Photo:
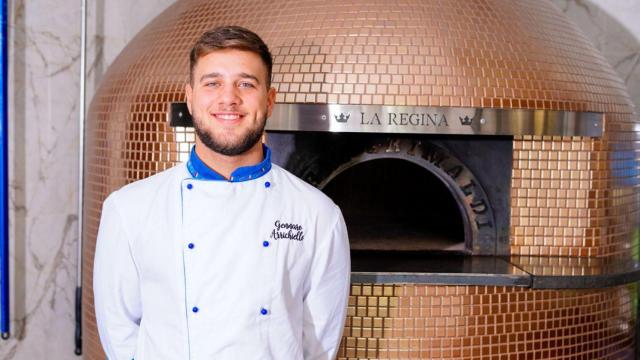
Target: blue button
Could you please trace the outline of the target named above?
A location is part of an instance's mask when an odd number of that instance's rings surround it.
[[[199,310],[199,308],[194,306],[192,309],[192,312],[197,313]]]
[[[268,247],[269,245],[269,241],[265,241],[267,240],[263,241],[263,245],[264,247]]]
[[[189,243],[188,246],[189,249],[193,249],[195,246],[193,243]]]
[[[267,181],[268,182],[265,182],[264,186],[266,187],[264,188],[269,188],[271,185],[271,183]]]
[[[190,183],[188,184],[187,185],[187,189],[191,190],[193,187],[194,186]]]
[[[261,308],[260,312],[262,315],[266,315],[268,314],[268,310],[264,308]]]

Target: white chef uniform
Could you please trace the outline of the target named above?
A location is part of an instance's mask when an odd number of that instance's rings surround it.
[[[188,162],[143,180],[128,185],[110,195],[104,202],[96,249],[94,269],[94,293],[96,314],[101,341],[110,360],[208,359],[271,359],[284,360],[307,359],[334,359],[342,333],[348,299],[350,266],[347,233],[340,209],[321,192],[270,162],[270,150],[264,146],[265,158],[261,164],[235,170],[228,182],[201,162],[193,150]]]

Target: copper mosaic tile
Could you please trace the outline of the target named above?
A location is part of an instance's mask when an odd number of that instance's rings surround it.
[[[512,201],[511,222],[511,253],[517,255],[564,256],[609,256],[637,252],[631,245],[640,209],[640,199],[637,186],[640,182],[638,155],[640,149],[635,140],[637,133],[607,131],[603,139],[565,138],[524,136],[515,139],[511,197]],[[608,115],[608,126],[617,118],[621,123],[630,122],[631,115]]]
[[[330,1],[181,0],[172,5],[133,40],[109,70],[90,107],[87,128],[84,249],[84,302],[83,306],[85,359],[103,359],[96,333],[91,282],[94,250],[101,205],[107,194],[125,184],[169,168],[187,157],[194,136],[192,130],[167,126],[168,103],[184,101],[183,88],[188,76],[188,48],[205,29],[225,23],[246,26],[263,36],[274,53],[274,86],[278,89],[277,102],[515,108],[602,112],[606,118],[604,137],[595,138],[521,136],[514,139],[511,203],[510,249],[513,255],[604,257],[629,252],[640,214],[640,131],[622,82],[604,59],[551,2],[536,0],[410,0],[398,1],[376,0]],[[494,302],[493,298],[498,288],[454,287],[459,295],[383,296],[371,295],[371,305],[353,305],[341,351],[341,358],[411,358],[510,359],[531,358],[584,359],[616,357],[632,346],[630,332],[600,318],[604,317],[627,320],[628,310],[613,311],[613,304],[628,306],[628,295],[623,288],[587,291],[537,291],[502,287]],[[446,301],[473,301],[472,312],[488,313],[454,321],[461,306],[420,305],[420,301]],[[396,286],[384,291],[452,291],[443,287]],[[559,304],[566,312],[545,313],[537,309],[538,304]],[[501,297],[516,296],[514,311]],[[486,325],[500,318],[502,328]],[[366,326],[355,322],[354,318],[369,319]],[[541,315],[560,322],[541,322]],[[361,301],[358,294],[353,293],[351,301]],[[581,310],[580,317],[568,305]]]
[[[633,357],[634,315],[632,297],[635,287],[622,287],[600,290],[533,290],[513,287],[395,285],[353,284],[349,301],[348,317],[338,356],[339,360],[356,359],[577,359],[629,359]]]

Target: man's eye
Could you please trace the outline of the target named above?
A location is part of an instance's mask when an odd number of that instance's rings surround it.
[[[248,82],[241,82],[240,84],[239,82],[239,87],[251,88],[255,86],[252,83]]]
[[[218,87],[220,84],[217,82],[209,82],[204,84],[206,85],[204,86],[209,87]]]

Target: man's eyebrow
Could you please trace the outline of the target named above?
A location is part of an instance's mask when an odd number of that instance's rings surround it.
[[[244,79],[251,79],[255,81],[256,83],[260,84],[260,83],[259,79],[255,76],[251,74],[242,72],[244,73],[240,73],[239,76]]]
[[[216,72],[212,72],[214,73],[208,73],[201,76],[200,81],[201,82],[206,79],[215,78],[221,77],[221,74]]]
[[[201,82],[207,79],[213,79],[223,77],[221,73],[215,72],[211,72],[213,73],[208,73],[201,76],[200,81]],[[242,72],[238,74],[239,77],[243,79],[251,79],[260,84],[259,78],[251,74]]]

